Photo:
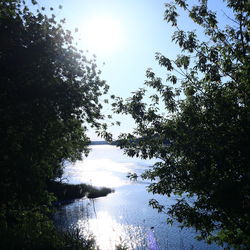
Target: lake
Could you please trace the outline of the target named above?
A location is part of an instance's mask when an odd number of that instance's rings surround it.
[[[91,234],[95,237],[97,243],[101,250],[114,250],[116,245],[124,242],[128,245],[129,249],[172,250],[178,249],[183,250],[193,249],[206,250],[212,250],[223,249],[215,245],[207,245],[206,243],[193,239],[198,234],[192,229],[180,229],[177,223],[171,226],[166,223],[167,217],[164,213],[159,213],[147,204],[150,199],[154,198],[164,205],[172,205],[175,199],[174,197],[165,197],[148,193],[145,188],[150,184],[144,181],[132,182],[126,177],[129,172],[136,172],[138,175],[151,166],[156,161],[152,160],[147,161],[136,158],[131,158],[124,155],[123,151],[114,146],[106,145],[96,145],[91,147],[92,150],[87,158],[72,165],[66,166],[64,176],[68,182],[73,184],[86,183],[96,186],[102,186],[114,188],[115,192],[110,194],[106,197],[97,198],[92,200],[84,198],[62,207],[59,210],[55,215],[55,220],[58,227],[64,230],[74,228],[79,228],[81,234],[87,237]]]

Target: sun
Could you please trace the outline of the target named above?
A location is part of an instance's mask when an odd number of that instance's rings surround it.
[[[92,52],[99,54],[102,53],[102,54],[107,53],[111,53],[122,47],[124,40],[122,25],[118,20],[108,16],[96,16],[88,19],[81,27],[82,39],[86,48]]]

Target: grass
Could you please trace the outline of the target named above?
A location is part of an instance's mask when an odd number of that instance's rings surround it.
[[[114,191],[113,189],[104,187],[100,188],[95,187],[91,185],[85,184],[72,184],[64,183],[53,181],[48,184],[48,191],[54,194],[58,201],[59,202],[69,201],[82,198],[84,197],[93,198],[103,197]]]

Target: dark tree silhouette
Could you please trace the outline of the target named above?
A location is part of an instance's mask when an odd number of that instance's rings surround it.
[[[48,211],[48,206],[53,198],[47,191],[46,183],[61,176],[65,161],[74,161],[81,158],[82,154],[88,154],[89,139],[86,134],[86,125],[91,126],[101,133],[103,125],[100,121],[103,117],[101,110],[102,106],[99,100],[100,96],[108,91],[108,85],[98,77],[100,73],[96,67],[95,58],[87,59],[85,55],[73,46],[73,38],[70,32],[62,28],[64,20],[57,22],[54,14],[45,14],[42,9],[35,14],[30,11],[24,1],[6,1],[0,1],[0,132],[1,142],[0,147],[1,163],[0,186],[0,220],[3,239],[10,231],[11,226],[21,223],[19,229],[23,231],[26,238],[19,241],[25,245],[25,239],[32,245],[35,237],[39,237],[39,230],[43,232],[40,218]],[[37,1],[32,1],[34,8]],[[20,231],[13,230],[14,235]],[[32,224],[38,228],[32,229]],[[47,227],[46,221],[42,226]],[[30,246],[26,248],[37,249]],[[31,237],[33,231],[36,233]]]

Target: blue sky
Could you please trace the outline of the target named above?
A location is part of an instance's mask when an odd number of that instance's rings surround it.
[[[96,54],[99,67],[102,71],[102,79],[106,80],[110,87],[110,93],[124,98],[129,97],[131,92],[141,87],[146,79],[145,75],[146,69],[150,67],[154,69],[155,73],[164,78],[165,73],[164,69],[160,68],[155,60],[155,52],[160,52],[170,58],[174,58],[177,54],[181,53],[178,47],[171,42],[171,36],[174,30],[163,18],[165,9],[164,3],[168,1],[158,0],[75,0],[71,1],[67,0],[57,0],[51,1],[39,0],[40,7],[55,7],[55,13],[58,19],[66,17],[66,28],[73,30],[77,27],[79,31],[76,36],[79,48],[85,50],[90,50],[90,54],[94,53]],[[102,47],[98,49],[91,48],[90,43],[86,42],[89,35],[86,30],[89,20],[95,20],[100,17],[113,19],[111,22],[116,23],[120,38],[119,42],[110,49],[106,49]],[[115,136],[122,132],[132,131],[133,121],[127,117],[117,118],[122,120],[122,127],[112,128],[111,129]],[[193,30],[197,28],[184,12],[180,12],[180,27],[185,30]],[[223,19],[222,9],[225,9],[221,1],[210,0],[210,6],[218,11]],[[93,140],[98,139],[91,130],[89,135]],[[103,38],[99,37],[100,43],[107,36],[103,34]],[[59,4],[63,6],[62,11],[57,8]],[[200,31],[199,35],[202,39],[203,34]],[[194,0],[190,2],[198,2]],[[101,64],[105,61],[105,65]],[[223,22],[227,22],[226,18],[224,21]]]

